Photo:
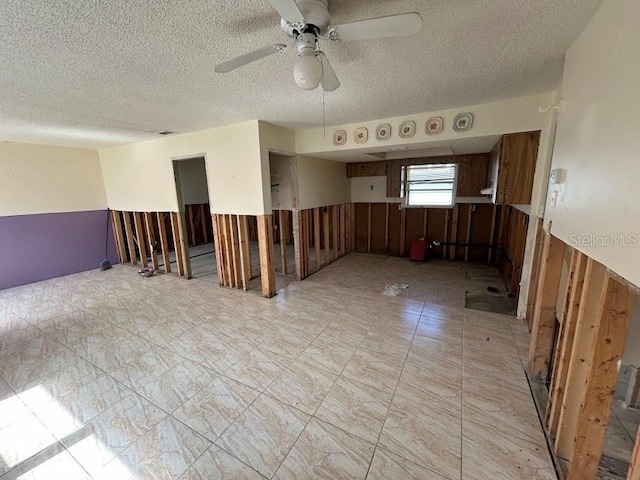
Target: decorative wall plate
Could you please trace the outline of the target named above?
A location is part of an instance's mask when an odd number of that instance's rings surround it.
[[[391,129],[391,125],[387,123],[379,125],[376,129],[376,136],[377,140],[388,140],[391,136],[392,131]]]
[[[401,123],[399,130],[399,134],[401,138],[408,138],[413,137],[415,133],[415,129],[416,125],[414,121],[405,121]]]
[[[473,117],[471,113],[467,112],[463,113],[457,115],[454,119],[453,125],[453,129],[457,132],[464,132],[469,131],[472,127],[473,121]]]
[[[355,143],[360,144],[366,143],[368,139],[368,129],[365,127],[359,127],[354,130],[354,139]]]
[[[345,130],[336,130],[333,135],[333,141],[334,145],[339,146],[344,145],[346,142],[347,135]]]
[[[427,120],[425,128],[425,132],[429,135],[437,135],[443,132],[443,121],[442,117],[437,117],[432,117]]]

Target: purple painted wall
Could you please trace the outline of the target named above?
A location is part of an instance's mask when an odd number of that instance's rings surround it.
[[[108,259],[114,264],[118,262],[111,222],[107,210],[89,211],[0,217],[0,289],[3,289],[98,268],[105,255],[105,244],[108,227]]]

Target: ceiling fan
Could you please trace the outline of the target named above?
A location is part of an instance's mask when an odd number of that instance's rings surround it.
[[[319,49],[318,40],[347,41],[411,35],[416,33],[422,28],[422,19],[418,13],[408,13],[363,20],[336,26],[330,26],[330,16],[328,10],[328,0],[268,0],[281,16],[281,27],[290,37],[294,38],[299,57],[293,67],[294,79],[299,87],[310,91],[321,85],[325,91],[334,91],[339,87],[340,83],[325,54]],[[278,43],[250,52],[214,66],[215,73],[226,73],[265,57],[278,53],[283,53],[287,45]]]

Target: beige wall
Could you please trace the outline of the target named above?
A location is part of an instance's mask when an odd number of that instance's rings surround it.
[[[640,96],[637,91],[640,80],[640,62],[637,55],[640,50],[640,3],[636,0],[606,0],[567,54],[561,95],[566,101],[563,112],[559,114],[552,168],[565,169],[565,182],[549,186],[545,223],[551,222],[551,232],[633,283],[640,286],[640,244],[631,247],[640,241],[640,218],[640,170],[638,140],[640,129]],[[612,243],[618,238],[631,244],[623,245]]]
[[[302,210],[317,207],[351,202],[351,185],[350,180],[346,175],[346,167],[344,163],[298,155],[296,165],[298,184],[298,208]]]
[[[107,205],[100,166],[97,152],[92,150],[9,142],[0,142],[0,216],[75,211],[84,211],[105,209]]]
[[[123,146],[104,149],[99,152],[109,206],[113,209],[135,211],[177,211],[177,204],[172,159],[205,156],[210,202],[212,213],[260,215],[266,212],[263,189],[263,172],[257,120],[247,122]]]

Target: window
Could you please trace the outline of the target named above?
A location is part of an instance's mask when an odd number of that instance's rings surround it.
[[[403,167],[403,180],[402,184],[406,207],[407,206],[453,207],[455,199],[457,168],[457,164],[430,164],[428,165],[412,165]]]

